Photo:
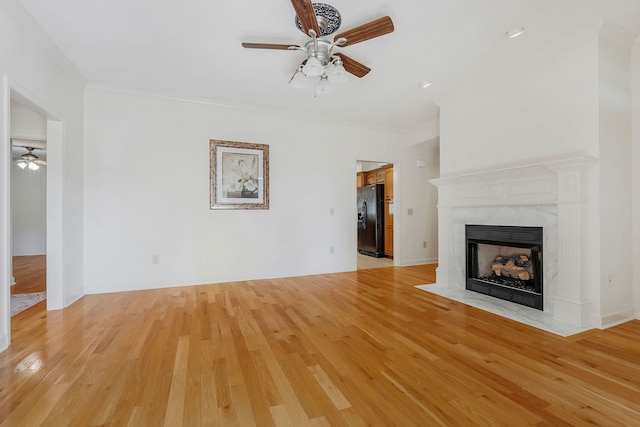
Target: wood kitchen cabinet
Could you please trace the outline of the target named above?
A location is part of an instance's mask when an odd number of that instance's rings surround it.
[[[376,175],[375,171],[368,171],[366,177],[367,177],[366,181],[367,185],[377,184],[376,183]]]
[[[394,236],[393,227],[394,219],[394,200],[393,191],[394,187],[393,176],[393,166],[384,168],[383,172],[384,174],[384,192],[385,200],[384,207],[385,205],[384,214],[385,215],[384,222],[384,250],[386,256],[393,258]]]
[[[366,184],[364,185],[381,184],[385,184],[385,171],[383,168],[371,170],[367,172],[360,172],[357,174],[363,174],[363,179]]]
[[[393,166],[384,169],[384,179],[383,183],[385,184],[384,191],[385,201],[390,199],[393,203],[394,182],[393,184]]]

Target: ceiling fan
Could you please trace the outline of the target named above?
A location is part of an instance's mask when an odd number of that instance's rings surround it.
[[[341,23],[340,13],[333,6],[322,3],[313,3],[309,0],[290,0],[297,15],[295,21],[297,28],[311,38],[304,46],[281,44],[253,43],[241,43],[244,48],[288,50],[305,52],[306,58],[298,67],[290,82],[293,87],[305,87],[309,77],[316,80],[316,94],[327,94],[330,87],[330,82],[338,83],[346,80],[348,73],[360,78],[371,72],[370,68],[343,54],[333,52],[334,47],[345,47],[393,32],[395,28],[390,17],[386,16],[337,34],[332,42],[325,38],[338,30]]]
[[[32,152],[37,148],[27,146],[23,146],[27,151],[27,153],[23,154],[18,158],[13,159],[19,167],[23,169],[28,168],[35,171],[39,169],[40,165],[46,166],[47,162],[41,159],[35,154]]]

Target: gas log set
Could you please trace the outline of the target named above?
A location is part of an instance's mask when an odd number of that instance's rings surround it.
[[[543,260],[542,256],[543,242],[543,228],[537,227],[478,225],[466,225],[466,289],[534,308],[543,310],[543,282],[542,278]]]
[[[534,275],[533,266],[529,256],[524,254],[512,256],[506,256],[500,255],[496,256],[495,260],[491,265],[492,274],[477,279],[480,280],[531,292],[539,292],[539,289],[536,289],[536,284],[534,280]]]

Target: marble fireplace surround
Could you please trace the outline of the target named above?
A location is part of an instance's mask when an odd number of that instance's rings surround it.
[[[431,181],[438,189],[439,254],[436,285],[428,285],[421,288],[466,302],[515,320],[565,335],[588,329],[593,306],[590,302],[587,281],[582,278],[584,233],[587,199],[587,182],[586,173],[595,160],[587,157],[573,157],[522,166],[435,179]],[[544,248],[543,271],[544,290],[543,299],[543,312],[465,290],[465,224],[488,225],[533,226],[543,227],[543,242]]]

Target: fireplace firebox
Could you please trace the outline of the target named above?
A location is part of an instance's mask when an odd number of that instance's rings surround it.
[[[466,225],[466,289],[534,308],[543,310],[543,227],[502,226],[486,225]]]

